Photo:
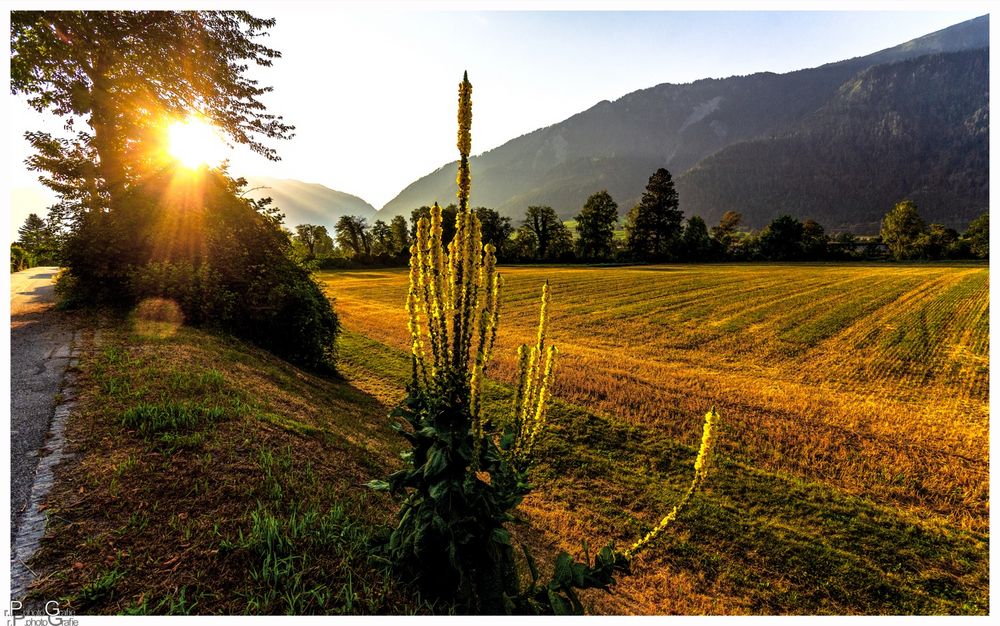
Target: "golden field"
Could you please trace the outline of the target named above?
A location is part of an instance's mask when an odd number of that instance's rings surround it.
[[[597,609],[618,612],[978,613],[987,610],[988,466],[988,269],[982,265],[755,265],[746,264],[631,267],[506,267],[499,341],[490,374],[500,412],[515,371],[516,347],[534,336],[540,287],[547,278],[552,286],[550,338],[560,349],[554,388],[553,432],[537,477],[539,490],[522,505],[522,513],[556,546],[578,552],[582,541],[632,540],[658,519],[685,480],[700,434],[701,416],[714,404],[723,418],[718,467],[703,498],[678,523],[677,537],[622,584],[620,597],[595,596]],[[401,396],[407,369],[406,270],[322,272],[320,276],[347,331],[340,348],[344,374],[351,382],[389,405]]]

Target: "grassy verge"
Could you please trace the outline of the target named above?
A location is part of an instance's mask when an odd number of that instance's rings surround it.
[[[190,329],[156,329],[105,319],[100,340],[80,360],[80,405],[68,428],[74,459],[61,467],[49,504],[49,526],[41,549],[30,564],[40,577],[30,596],[37,601],[57,599],[78,613],[147,614],[328,614],[419,613],[433,610],[394,578],[372,549],[391,522],[396,505],[384,498],[374,498],[360,485],[398,462],[384,404],[346,382],[309,375],[245,344]]]

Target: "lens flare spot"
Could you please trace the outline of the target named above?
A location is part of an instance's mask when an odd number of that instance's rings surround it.
[[[178,304],[173,300],[161,298],[148,298],[139,303],[133,314],[134,331],[143,338],[160,339],[169,337],[174,335],[183,323],[183,314]]]

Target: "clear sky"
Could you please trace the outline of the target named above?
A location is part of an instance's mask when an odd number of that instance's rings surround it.
[[[254,14],[278,18],[268,44],[284,53],[275,66],[259,73],[260,80],[276,89],[264,102],[298,127],[295,139],[276,144],[284,160],[273,164],[240,149],[231,155],[234,175],[262,174],[313,182],[358,195],[379,208],[409,183],[456,158],[455,135],[456,88],[464,69],[474,85],[473,153],[480,153],[537,128],[556,123],[597,103],[664,82],[676,83],[762,71],[785,72],[870,53],[983,14],[983,8],[950,11],[754,12],[485,12],[439,12],[274,3],[253,6]],[[11,143],[12,226],[20,225],[29,210],[39,210],[46,202],[32,174],[21,163],[27,154],[23,131],[47,126],[17,98],[13,99],[8,139]]]

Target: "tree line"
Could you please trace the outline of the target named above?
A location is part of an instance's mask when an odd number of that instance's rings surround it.
[[[741,213],[728,210],[712,228],[699,216],[684,217],[670,172],[662,167],[652,175],[638,204],[621,221],[618,204],[605,189],[590,196],[570,226],[549,206],[528,206],[519,224],[487,206],[473,209],[482,224],[483,240],[494,245],[499,260],[506,262],[624,262],[788,261],[850,260],[891,256],[897,260],[988,258],[988,213],[974,220],[964,234],[938,224],[927,225],[918,215],[915,203],[906,199],[887,213],[878,236],[864,238],[845,232],[830,235],[818,221],[781,215],[761,230],[743,228]],[[397,265],[406,263],[420,217],[429,217],[430,207],[424,206],[412,211],[409,221],[399,214],[387,223],[380,219],[369,225],[365,217],[341,216],[332,236],[323,225],[298,225],[292,239],[297,255],[304,262],[320,268],[349,267],[359,265]],[[453,236],[457,207],[453,204],[443,208],[443,240],[446,246]]]

